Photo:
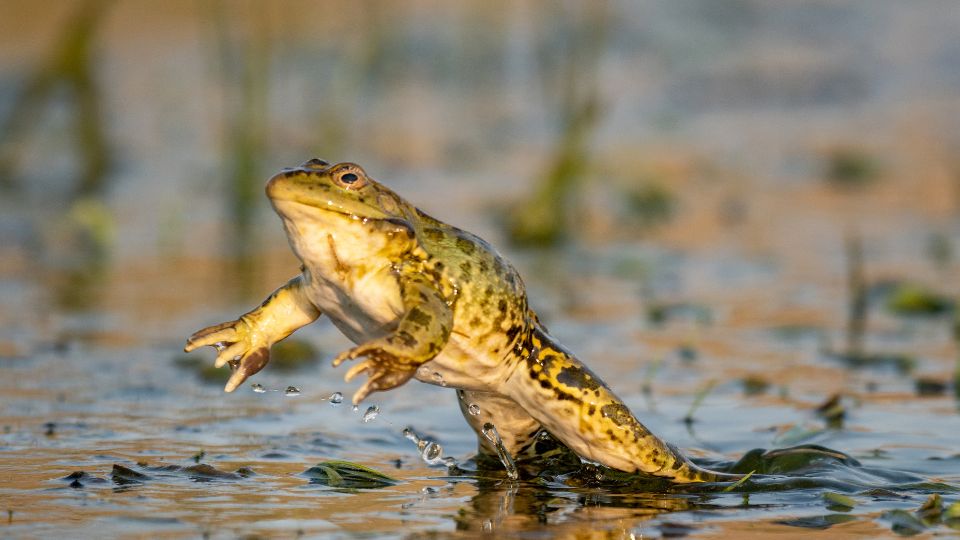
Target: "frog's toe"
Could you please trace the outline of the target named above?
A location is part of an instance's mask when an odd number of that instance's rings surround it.
[[[231,366],[234,371],[224,388],[225,392],[232,392],[244,382],[248,378],[263,369],[269,361],[269,347],[258,347],[242,357],[239,362],[231,363]]]
[[[349,382],[353,379],[358,375],[369,370],[374,367],[374,363],[371,359],[367,359],[355,365],[348,370],[344,377],[344,382]]]
[[[202,346],[217,346],[218,343],[231,342],[236,342],[238,339],[238,334],[236,328],[237,321],[230,321],[199,330],[189,337],[184,348],[184,352],[190,352]]]
[[[225,347],[218,342],[213,345],[218,349],[218,354],[215,360],[215,367],[220,368],[221,367],[229,362],[242,359],[242,354],[247,351],[248,346],[243,343],[233,343]]]

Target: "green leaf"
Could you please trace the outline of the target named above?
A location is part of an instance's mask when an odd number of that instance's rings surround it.
[[[756,471],[752,470],[741,478],[736,482],[724,488],[721,492],[730,492],[742,486]]]
[[[379,488],[391,486],[397,484],[399,480],[366,466],[351,462],[339,460],[333,460],[319,463],[303,473],[314,483],[341,488]]]
[[[828,502],[830,506],[835,506],[847,509],[852,509],[857,505],[857,501],[851,497],[837,493],[831,492],[827,492],[823,494],[824,499]]]

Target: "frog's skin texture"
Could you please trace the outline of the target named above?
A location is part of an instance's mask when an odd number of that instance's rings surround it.
[[[681,482],[715,481],[732,477],[697,468],[674,448],[650,433],[620,400],[594,373],[549,335],[528,305],[523,283],[515,269],[481,238],[428,216],[370,177],[353,163],[330,164],[316,158],[273,176],[265,190],[282,221],[292,248],[303,264],[301,273],[271,295],[260,306],[235,320],[201,330],[189,338],[185,351],[208,345],[218,348],[217,367],[229,363],[234,370],[225,390],[230,392],[268,363],[270,346],[324,314],[357,346],[336,356],[334,365],[357,360],[344,377],[348,381],[363,373],[368,379],[352,398],[356,405],[372,392],[394,389],[412,378],[457,389],[465,418],[479,436],[481,452],[493,453],[493,446],[479,433],[486,421],[494,424],[511,454],[527,453],[543,429],[583,458],[623,471],[644,473]],[[469,412],[470,404],[480,407],[476,415]]]

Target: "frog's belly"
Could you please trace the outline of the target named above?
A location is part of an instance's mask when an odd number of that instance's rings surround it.
[[[353,342],[359,344],[385,335],[395,328],[403,312],[399,288],[394,277],[375,274],[364,278],[359,278],[352,282],[351,290],[346,290],[343,284],[316,278],[312,279],[307,288],[309,299],[322,313],[328,317],[339,330]]]
[[[427,383],[465,390],[487,392],[498,392],[512,371],[505,368],[504,360],[500,356],[478,348],[467,338],[453,337],[437,357],[421,366],[415,374],[415,379]]]

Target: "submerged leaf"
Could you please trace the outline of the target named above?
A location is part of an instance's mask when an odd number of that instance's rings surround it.
[[[891,522],[891,530],[899,535],[908,536],[912,536],[924,532],[927,528],[915,515],[903,510],[892,510],[884,513],[881,517]]]

